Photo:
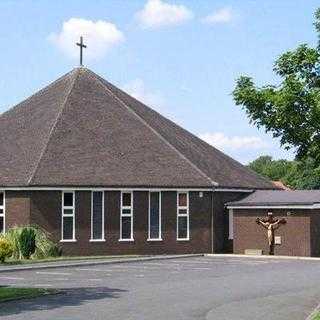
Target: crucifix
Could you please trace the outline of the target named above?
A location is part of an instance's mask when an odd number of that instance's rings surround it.
[[[76,43],[76,45],[80,47],[80,66],[83,66],[83,48],[87,48],[87,44],[86,46],[83,42],[83,38],[81,35],[80,39],[80,43]]]
[[[274,219],[273,216],[272,212],[268,212],[268,217],[265,219],[256,218],[256,222],[258,225],[262,225],[265,229],[267,229],[268,242],[269,246],[269,255],[274,255],[274,244],[275,240],[274,231],[275,230],[279,228],[281,224],[285,224],[287,220],[283,219]]]

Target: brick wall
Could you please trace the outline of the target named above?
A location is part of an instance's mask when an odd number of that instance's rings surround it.
[[[222,252],[227,249],[228,226],[228,216],[225,207],[225,203],[243,197],[243,194],[236,193],[210,192],[203,192],[203,197],[199,197],[199,192],[189,192],[190,236],[190,241],[176,241],[176,223],[177,219],[176,196],[176,191],[168,191],[162,192],[161,204],[162,210],[162,241],[147,241],[148,235],[148,192],[140,191],[134,192],[133,211],[133,228],[134,242],[119,242],[120,228],[120,191],[105,191],[105,242],[90,242],[91,230],[91,191],[76,191],[75,196],[76,201],[75,210],[76,237],[77,243],[61,243],[64,254],[68,255],[147,254],[190,253]],[[7,227],[15,225],[37,224],[49,232],[53,240],[59,242],[61,238],[61,191],[34,191],[26,192],[22,191],[16,192],[11,191],[6,194],[6,205]],[[211,232],[211,224],[214,228],[214,233]],[[213,207],[213,222],[212,219],[212,205]]]
[[[190,192],[190,241],[176,241],[176,192],[172,191],[162,192],[161,204],[162,210],[162,241],[147,241],[148,235],[148,192],[138,191],[133,193],[133,228],[134,242],[119,242],[120,230],[120,191],[105,191],[105,242],[90,242],[91,228],[91,191],[79,191],[75,193],[76,201],[75,211],[76,235],[77,243],[61,243],[65,255],[73,255],[138,254],[155,254],[178,253],[210,252],[211,242],[211,234],[210,230],[211,220],[212,192],[204,192],[201,199],[198,192]],[[60,241],[61,237],[61,191],[33,191],[31,197],[31,222],[39,225],[51,233],[54,241]]]
[[[214,231],[213,236],[213,248],[212,252],[220,253],[225,252],[232,252],[232,240],[228,240],[229,230],[229,220],[228,211],[225,206],[226,203],[233,201],[239,200],[244,197],[248,195],[248,193],[230,192],[214,192],[213,211],[214,216],[213,227]]]
[[[24,191],[5,191],[5,198],[6,216],[5,220],[6,224],[6,230],[15,226],[28,225],[30,224],[30,192]]]
[[[133,193],[133,232],[134,242],[119,242],[120,232],[120,191],[105,191],[105,242],[90,242],[90,224],[91,196],[90,192],[76,192],[76,243],[63,243],[63,250],[64,254],[86,255],[95,254],[159,254],[209,252],[210,236],[209,224],[211,212],[211,193],[205,192],[203,198],[199,198],[198,192],[190,192],[190,241],[176,241],[176,192],[162,192],[161,206],[162,208],[162,237],[163,241],[147,241],[148,235],[148,192],[139,191]]]
[[[35,224],[40,226],[51,234],[53,240],[57,242],[61,239],[61,198],[62,196],[60,191],[32,191],[30,196],[31,210],[31,219],[30,217],[31,224]]]
[[[280,210],[244,209],[234,209],[234,240],[233,238],[234,253],[244,254],[245,249],[262,249],[264,254],[268,254],[267,231],[262,226],[257,224],[256,221],[257,217],[262,218],[266,217],[268,211],[272,211],[275,218],[285,218],[288,222],[275,231],[275,236],[281,236],[282,245],[275,245],[275,255],[284,255],[307,256],[311,256],[310,214],[312,214],[311,210],[291,210],[286,209]],[[287,215],[288,210],[294,214],[288,217]]]
[[[317,210],[311,210],[310,215],[310,226],[311,244],[311,256],[320,256],[320,209],[315,209]]]

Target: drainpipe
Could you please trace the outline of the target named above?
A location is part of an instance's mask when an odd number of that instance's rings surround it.
[[[214,188],[212,192],[211,207],[211,252],[213,255],[214,251],[214,196],[215,192],[214,194]]]

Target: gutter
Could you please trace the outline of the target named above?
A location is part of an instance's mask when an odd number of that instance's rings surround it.
[[[317,203],[313,204],[301,204],[293,205],[295,204],[273,205],[227,205],[227,209],[320,209],[320,203]]]

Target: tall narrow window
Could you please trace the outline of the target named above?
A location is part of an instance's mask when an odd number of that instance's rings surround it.
[[[102,191],[94,191],[92,192],[91,201],[91,241],[104,241],[104,236],[105,238],[104,231],[104,192]]]
[[[148,240],[162,240],[161,237],[161,193],[159,192],[149,192],[149,223]]]
[[[229,209],[229,239],[232,240],[233,240],[233,209]]]
[[[177,240],[189,240],[189,196],[188,192],[178,192],[177,195]]]
[[[75,241],[75,193],[71,191],[67,191],[62,193],[62,241]]]
[[[5,199],[4,192],[0,192],[0,233],[4,233],[5,231]]]
[[[120,241],[132,241],[133,239],[133,207],[133,196],[132,192],[122,192],[121,195],[121,202],[120,223]]]

